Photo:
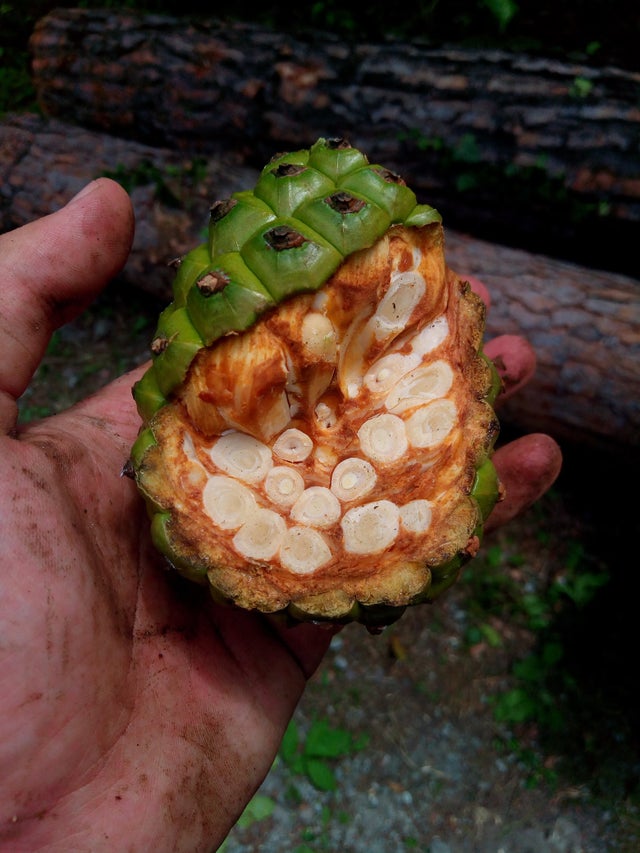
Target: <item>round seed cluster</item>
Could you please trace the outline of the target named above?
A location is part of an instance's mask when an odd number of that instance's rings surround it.
[[[328,563],[333,555],[330,538],[324,534],[339,525],[344,552],[355,554],[375,554],[392,545],[401,529],[414,534],[426,533],[431,519],[431,503],[421,498],[401,505],[387,499],[366,501],[379,479],[372,460],[351,456],[340,461],[332,471],[328,486],[316,485],[307,486],[295,463],[306,461],[314,449],[310,438],[297,429],[288,429],[281,434],[271,448],[251,436],[231,431],[220,437],[208,451],[209,459],[221,473],[207,476],[202,496],[205,512],[220,531],[233,532],[232,545],[238,554],[246,559],[271,561],[278,558],[283,567],[298,573],[311,572]],[[386,442],[392,436],[377,430],[374,442]],[[203,464],[194,459],[193,465]]]

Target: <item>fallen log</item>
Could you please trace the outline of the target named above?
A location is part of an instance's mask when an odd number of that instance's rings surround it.
[[[481,277],[491,289],[492,305],[488,318],[488,335],[525,333],[538,355],[538,371],[528,388],[505,406],[501,418],[517,428],[547,431],[558,438],[616,450],[640,445],[640,281],[623,275],[596,270],[480,240],[447,228],[447,254],[450,265],[461,274]],[[167,150],[131,142],[33,115],[10,117],[0,124],[0,227],[4,231],[59,208],[90,179],[109,173],[129,188],[136,212],[137,230],[132,253],[122,278],[167,302],[173,273],[167,263],[201,241],[211,201],[254,184],[257,173],[229,154],[196,161]]]
[[[187,252],[201,236],[208,223],[209,207],[215,194],[224,197],[240,187],[251,186],[255,180],[255,170],[248,168],[232,152],[204,160],[164,148],[154,147],[30,114],[6,117],[0,124],[0,229],[5,231],[58,209],[88,182],[100,176],[113,177],[128,190],[132,199],[137,223],[133,249],[123,277],[159,300],[169,299],[171,282],[176,273],[167,265],[170,260]]]
[[[371,158],[401,173],[420,194],[440,209],[452,226],[496,241],[633,274],[623,251],[640,223],[640,73],[497,51],[484,51],[392,41],[349,44],[327,33],[285,34],[251,24],[208,19],[189,20],[160,15],[139,15],[111,10],[57,9],[38,22],[31,38],[33,79],[41,108],[47,115],[160,147],[209,154],[235,150],[256,168],[276,151],[307,146],[319,136],[345,136]]]

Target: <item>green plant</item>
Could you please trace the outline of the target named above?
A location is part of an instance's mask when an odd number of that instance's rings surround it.
[[[504,32],[511,21],[518,11],[518,4],[512,0],[481,0],[481,5],[486,7],[490,12],[497,23],[500,32]]]
[[[118,164],[114,170],[106,170],[102,173],[102,177],[108,177],[118,182],[130,195],[137,187],[153,186],[158,200],[170,207],[177,208],[182,208],[188,205],[188,198],[193,188],[202,182],[206,174],[206,160],[195,156],[185,166],[177,166],[167,165],[161,169],[151,161],[146,159],[141,161],[133,168]]]
[[[334,762],[353,755],[363,749],[369,741],[366,735],[355,735],[340,727],[332,726],[327,719],[316,719],[311,723],[304,738],[295,720],[291,721],[285,733],[274,767],[281,761],[296,776],[305,777],[321,794],[330,797],[322,805],[318,822],[313,826],[304,826],[300,832],[300,844],[294,848],[294,853],[314,853],[331,850],[328,831],[330,825],[336,821],[340,824],[347,824],[352,817],[344,810],[335,808],[336,802],[332,797],[339,787],[334,771]],[[259,792],[249,803],[233,830],[241,831],[271,816],[275,807],[274,799]],[[292,807],[302,802],[302,797],[293,779],[285,788],[284,798]],[[218,853],[223,853],[227,845],[226,841]]]
[[[4,34],[0,42],[0,117],[10,111],[35,109],[35,94],[30,78],[27,45],[28,34],[34,21],[32,14],[7,2],[1,2],[0,7],[0,33]]]
[[[255,823],[260,822],[271,816],[275,807],[275,803],[273,799],[258,792],[249,802],[235,825],[237,829],[243,830],[248,828]],[[217,853],[223,853],[228,846],[229,839],[228,837],[218,849]]]
[[[467,194],[470,200],[475,196],[481,201],[498,198],[508,199],[512,209],[525,212],[536,209],[543,211],[549,222],[552,216],[560,224],[580,225],[597,220],[600,224],[610,213],[610,207],[596,200],[587,200],[569,188],[564,174],[551,172],[544,157],[540,157],[535,164],[523,166],[507,161],[491,162],[484,154],[480,140],[473,133],[465,133],[459,139],[449,142],[440,137],[425,135],[418,127],[398,133],[399,142],[404,143],[409,160],[414,150],[422,152],[443,183],[461,194]],[[591,81],[577,78],[571,91],[574,97],[586,97]]]
[[[560,667],[563,655],[562,644],[553,640],[547,640],[533,653],[513,665],[513,673],[516,686],[496,697],[494,703],[495,716],[498,721],[510,724],[517,724],[534,721],[539,725],[557,732],[564,723],[564,717],[559,707],[557,694],[547,686],[549,674]],[[570,688],[573,681],[566,675],[563,679],[565,688]]]
[[[580,99],[588,97],[592,92],[594,84],[590,79],[582,76],[576,76],[573,81],[569,91],[569,94],[573,97]]]
[[[578,723],[576,730],[568,735],[568,721],[577,718],[574,709],[583,707],[581,689],[567,659],[567,629],[592,602],[597,593],[609,582],[609,572],[599,565],[591,565],[583,543],[571,540],[566,543],[562,571],[552,578],[548,585],[536,591],[523,591],[518,595],[514,589],[510,589],[508,601],[514,623],[519,622],[537,637],[536,645],[529,654],[513,663],[510,688],[492,697],[495,719],[523,733],[532,725],[539,738],[551,747],[560,740],[566,753],[571,753],[570,738],[579,743],[578,747],[586,753],[597,748],[589,744]],[[517,754],[520,761],[528,770],[530,784],[554,781],[557,774],[545,765],[544,754],[530,746],[526,741],[513,738],[505,745],[509,751]],[[499,603],[494,599],[493,608]]]
[[[291,722],[287,728],[280,749],[280,755],[292,772],[306,777],[319,791],[335,791],[338,786],[332,764],[337,760],[351,756],[365,748],[369,740],[368,736],[364,734],[357,736],[342,728],[331,726],[327,720],[317,718],[311,725],[306,737],[302,737],[295,721]]]

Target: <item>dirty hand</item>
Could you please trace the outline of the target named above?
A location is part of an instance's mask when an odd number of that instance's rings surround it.
[[[262,616],[216,607],[205,594],[168,573],[149,540],[146,512],[132,480],[119,476],[140,424],[130,389],[143,370],[127,375],[65,413],[17,428],[17,401],[32,378],[54,329],[78,314],[124,265],[132,240],[133,218],[128,195],[114,182],[100,178],[63,210],[0,237],[0,551],[3,567],[0,606],[0,655],[4,686],[0,700],[0,851],[110,851],[114,850],[211,851],[223,839],[270,768],[284,730],[306,683],[326,651],[332,632],[311,625],[276,632]],[[527,507],[549,487],[559,471],[559,449],[547,436],[529,436],[500,449],[494,458],[509,495],[491,517],[494,527]],[[522,339],[509,337],[489,343],[487,353],[501,359],[509,376],[527,379],[535,358]]]

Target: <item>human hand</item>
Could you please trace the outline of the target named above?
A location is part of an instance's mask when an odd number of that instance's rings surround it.
[[[0,656],[5,687],[0,698],[0,851],[30,851],[210,851],[219,845],[268,771],[298,698],[330,643],[331,632],[311,624],[278,631],[261,615],[216,606],[200,589],[169,573],[150,542],[146,512],[132,480],[119,476],[140,425],[130,390],[144,368],[127,375],[62,414],[18,428],[16,402],[30,381],[54,329],[80,312],[125,262],[134,231],[128,195],[114,182],[101,178],[63,210],[0,237],[0,442],[0,550],[3,572],[0,606]],[[493,526],[516,514],[545,492],[559,471],[560,453],[547,436],[530,436],[497,451],[494,458],[508,495],[491,516]],[[500,358],[508,375],[526,379],[534,365],[533,353],[518,337],[488,343],[487,354]]]

